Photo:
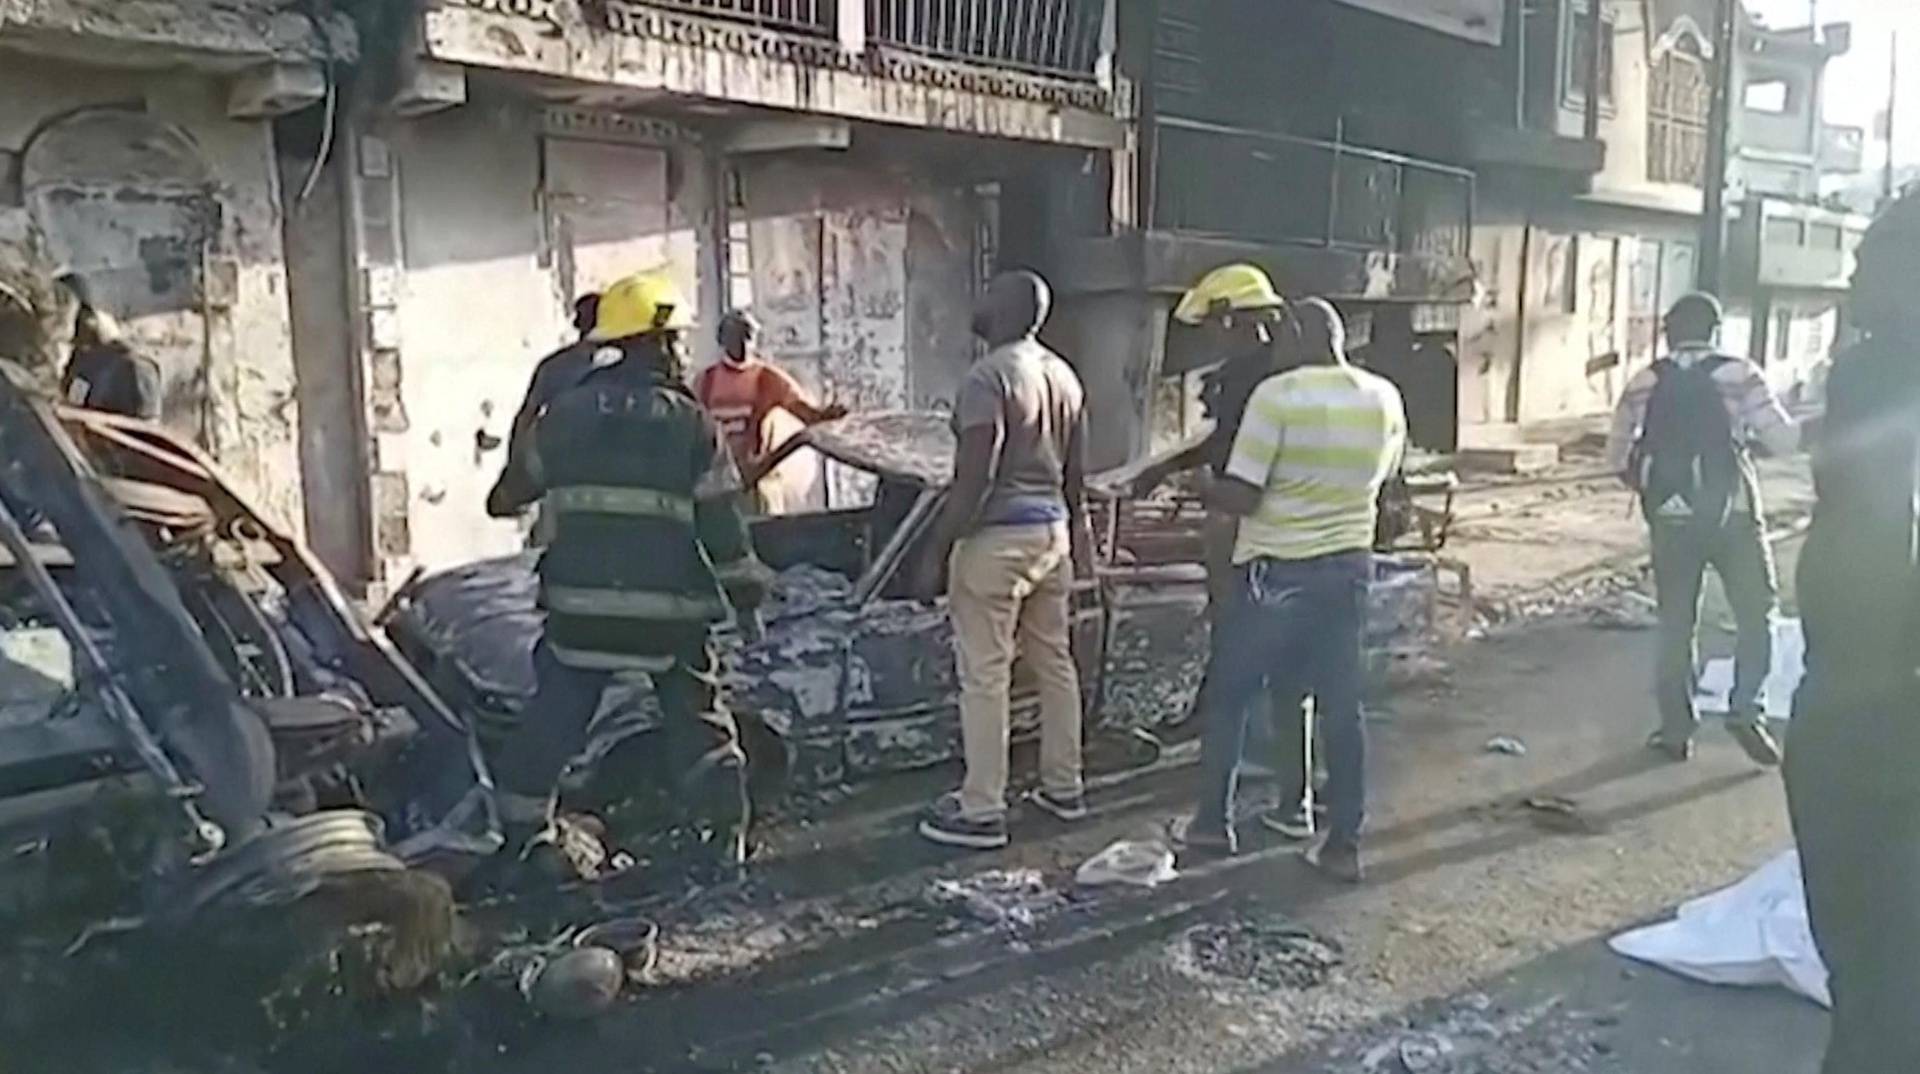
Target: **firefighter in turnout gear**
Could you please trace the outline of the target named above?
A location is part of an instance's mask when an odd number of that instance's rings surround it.
[[[684,774],[672,797],[702,841],[724,863],[743,859],[746,822],[745,761],[734,721],[722,701],[710,631],[732,608],[748,614],[764,596],[768,575],[753,553],[743,515],[739,475],[720,429],[683,384],[684,331],[691,327],[688,306],[670,279],[647,272],[617,282],[603,296],[590,340],[598,346],[590,370],[549,402],[535,430],[528,460],[531,488],[556,526],[538,567],[547,628],[534,653],[538,688],[495,764],[510,847],[547,827],[555,779],[583,745],[604,691],[616,674],[645,673],[662,709],[674,771]]]

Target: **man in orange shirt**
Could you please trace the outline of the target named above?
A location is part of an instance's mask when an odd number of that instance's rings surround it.
[[[847,408],[836,404],[816,405],[789,374],[755,356],[753,346],[760,327],[750,313],[736,309],[725,314],[717,331],[723,359],[700,374],[694,385],[696,396],[718,423],[733,453],[736,463],[749,481],[758,480],[761,461],[774,449],[768,418],[776,408],[786,410],[803,423],[812,424],[844,416]],[[762,502],[756,489],[748,498],[757,506]]]

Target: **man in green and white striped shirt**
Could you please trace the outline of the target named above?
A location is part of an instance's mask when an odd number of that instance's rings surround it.
[[[1336,351],[1332,359],[1294,369],[1266,380],[1250,398],[1225,474],[1261,491],[1254,508],[1240,523],[1233,559],[1236,566],[1262,558],[1296,561],[1372,549],[1379,491],[1405,450],[1406,424],[1400,391],[1386,379],[1352,366]]]
[[[1216,623],[1209,663],[1202,764],[1204,789],[1188,833],[1188,843],[1235,848],[1233,805],[1251,701],[1273,675],[1297,675],[1302,693],[1313,695],[1328,760],[1328,834],[1307,852],[1308,862],[1343,880],[1360,879],[1359,836],[1365,813],[1365,746],[1360,709],[1363,634],[1379,491],[1399,462],[1407,442],[1404,403],[1392,383],[1347,363],[1340,315],[1322,299],[1294,306],[1292,338],[1283,348],[1282,372],[1261,383],[1249,401],[1225,471],[1213,489],[1213,506],[1240,519],[1233,557],[1236,576],[1229,604]]]

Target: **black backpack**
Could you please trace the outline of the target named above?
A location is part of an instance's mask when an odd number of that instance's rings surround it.
[[[1671,359],[1658,360],[1653,367],[1657,380],[1647,406],[1643,427],[1632,453],[1629,476],[1640,496],[1643,513],[1649,522],[1664,525],[1686,524],[1707,531],[1726,525],[1744,478],[1740,455],[1745,450],[1735,436],[1732,420],[1713,374],[1724,364],[1737,359],[1714,354],[1683,368]]]

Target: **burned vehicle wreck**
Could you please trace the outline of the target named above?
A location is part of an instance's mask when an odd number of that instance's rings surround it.
[[[56,406],[35,392],[31,373],[9,363],[0,379],[0,680],[0,832],[14,852],[1,876],[7,912],[19,926],[171,925],[214,910],[282,905],[301,899],[335,876],[421,871],[456,877],[498,846],[489,778],[467,727],[377,633],[365,628],[312,554],[257,513],[196,450],[153,424]]]
[[[812,427],[786,444],[773,462],[805,446],[864,477],[871,496],[863,506],[757,519],[752,528],[757,553],[778,573],[758,638],[728,628],[722,637],[731,707],[741,722],[755,798],[764,807],[789,790],[802,792],[938,764],[959,757],[958,690],[945,597],[911,592],[911,566],[922,555],[952,472],[954,440],[945,414],[896,412],[856,415]],[[1184,720],[1198,684],[1205,650],[1204,573],[1198,562],[1200,512],[1195,504],[1134,504],[1103,498],[1095,505],[1099,574],[1075,592],[1074,641],[1092,737],[1111,731],[1150,752],[1151,743],[1130,733]],[[472,714],[485,742],[498,740],[534,691],[532,650],[541,626],[532,554],[475,563],[418,581],[401,594],[386,630],[456,708]],[[592,783],[592,761],[609,757],[658,730],[658,713],[644,687],[610,691],[573,786]],[[1017,734],[1035,727],[1038,694],[1016,664],[1014,709]]]

